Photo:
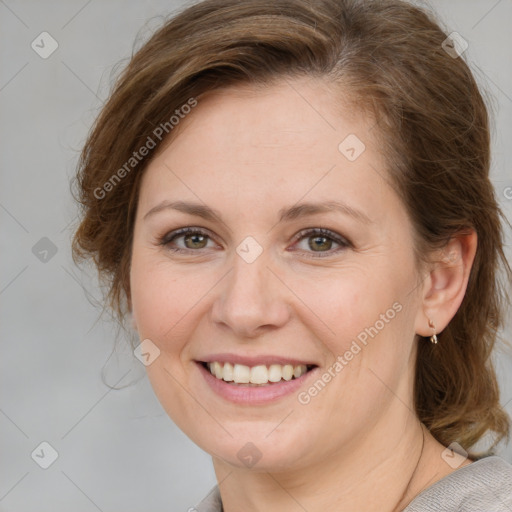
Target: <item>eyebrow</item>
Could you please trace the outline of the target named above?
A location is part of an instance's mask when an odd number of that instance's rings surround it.
[[[325,201],[327,202],[316,203],[308,202],[294,205],[291,207],[279,210],[279,223],[295,220],[302,217],[335,211],[351,217],[360,222],[368,225],[372,222],[368,216],[361,211],[354,208],[340,201]],[[153,215],[159,212],[170,209],[176,210],[191,215],[197,216],[210,221],[217,221],[224,224],[221,214],[216,210],[204,204],[181,201],[164,201],[150,209],[143,217],[144,220]]]

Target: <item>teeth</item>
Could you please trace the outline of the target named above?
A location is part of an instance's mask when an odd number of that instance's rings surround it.
[[[221,374],[219,378],[229,382],[234,381],[234,369],[233,365],[229,363],[225,363],[223,369],[223,374]],[[220,364],[218,366],[222,368]]]
[[[223,363],[215,361],[206,365],[212,374],[218,379],[237,384],[247,384],[264,385],[269,383],[275,383],[283,380],[288,381],[294,378],[298,378],[307,372],[307,365],[298,365],[294,366],[290,364],[283,365],[273,364],[268,367],[264,365],[259,365],[252,367],[239,364]]]
[[[293,376],[294,372],[294,369],[292,365],[284,365],[282,371],[282,378],[287,381],[291,380]]]
[[[250,368],[243,365],[235,364],[234,366],[233,379],[235,383],[249,383],[250,379]],[[217,378],[222,379],[223,373],[220,375],[215,375]],[[218,363],[220,367],[220,363]]]
[[[277,382],[281,380],[282,376],[282,366],[280,365],[274,364],[269,367],[268,376],[268,380],[271,382]]]
[[[254,384],[264,384],[268,383],[268,371],[267,367],[263,365],[259,365],[251,368],[250,373],[250,382]]]
[[[213,373],[218,379],[222,378],[223,373],[223,369],[219,362],[214,362],[213,365]]]

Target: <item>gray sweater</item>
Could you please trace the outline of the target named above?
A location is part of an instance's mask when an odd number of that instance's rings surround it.
[[[459,469],[435,483],[422,492],[405,508],[403,512],[512,512],[512,466],[500,457],[490,456],[481,459]],[[206,497],[193,509],[188,509],[194,512],[223,512],[219,489],[216,485]]]

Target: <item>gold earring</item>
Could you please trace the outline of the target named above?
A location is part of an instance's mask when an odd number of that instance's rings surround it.
[[[429,327],[431,327],[433,331],[433,333],[431,337],[430,336],[430,340],[432,344],[436,344],[438,343],[438,339],[436,334],[436,330],[434,322],[430,319],[429,320]]]

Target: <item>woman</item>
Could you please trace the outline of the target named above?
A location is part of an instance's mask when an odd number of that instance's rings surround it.
[[[322,0],[207,0],[182,11],[162,27],[135,55],[119,79],[83,150],[77,178],[84,217],[74,239],[75,258],[91,256],[109,285],[110,303],[122,321],[129,317],[141,343],[134,351],[144,363],[155,393],[172,420],[212,458],[218,483],[196,511],[484,511],[512,510],[512,467],[490,451],[509,431],[509,419],[501,406],[490,354],[502,323],[506,294],[497,276],[501,267],[509,281],[512,273],[504,255],[500,214],[489,177],[489,132],[487,110],[471,73],[460,54],[461,41],[444,33],[425,12],[402,1]],[[488,431],[496,436],[494,445],[480,455],[470,448]]]

